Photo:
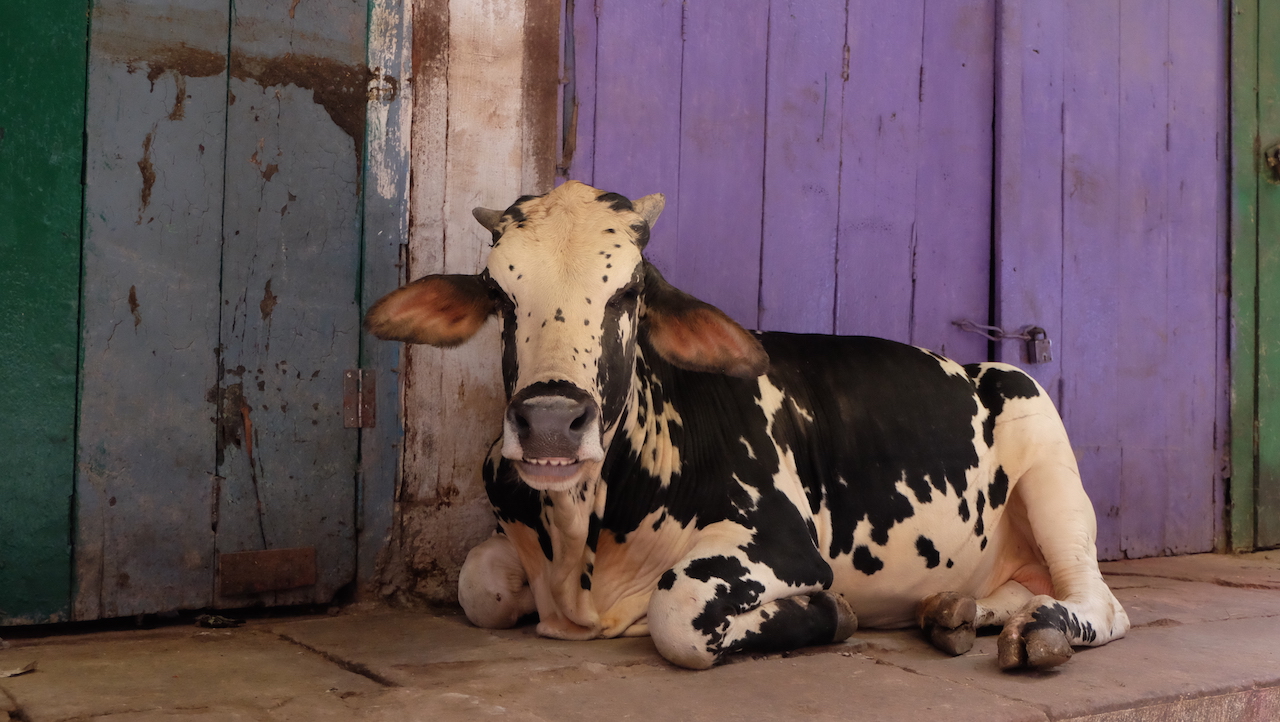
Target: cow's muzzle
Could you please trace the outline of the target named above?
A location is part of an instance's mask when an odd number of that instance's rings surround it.
[[[564,490],[572,487],[582,480],[586,468],[604,460],[600,439],[599,406],[585,391],[567,382],[540,382],[531,385],[515,395],[508,404],[504,426],[503,456],[513,461],[522,479],[531,486],[540,490]]]

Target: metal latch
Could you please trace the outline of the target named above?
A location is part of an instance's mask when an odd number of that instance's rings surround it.
[[[343,371],[343,420],[345,428],[374,428],[376,424],[376,378],[374,369],[355,369]]]
[[[1044,328],[1036,326],[1029,326],[1018,332],[1009,332],[999,327],[979,324],[966,319],[951,322],[962,331],[975,333],[993,341],[1001,341],[1011,339],[1022,340],[1026,342],[1026,359],[1029,364],[1047,363],[1052,360],[1051,343]]]
[[[1267,181],[1274,184],[1280,184],[1280,143],[1270,147],[1263,151],[1263,164],[1265,169],[1264,176]]]

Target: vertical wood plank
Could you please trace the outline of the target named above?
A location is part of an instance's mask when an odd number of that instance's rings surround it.
[[[840,186],[840,169],[846,6],[845,0],[775,0],[770,7],[767,89],[763,250],[758,328],[830,334],[834,330],[835,279]]]
[[[996,343],[996,360],[1017,364],[1034,376],[1059,404],[1061,400],[1063,304],[1062,173],[1063,34],[1064,8],[1060,2],[1005,0],[1000,5],[997,77],[995,239],[996,325],[1011,331],[1033,326],[1043,327],[1057,348],[1051,363],[1028,364],[1024,344],[1013,342]]]
[[[1258,6],[1258,144],[1253,153],[1261,174],[1269,180],[1257,184],[1258,302],[1258,467],[1256,513],[1257,545],[1262,547],[1280,545],[1280,435],[1275,431],[1280,425],[1280,373],[1275,370],[1276,359],[1280,357],[1280,333],[1275,332],[1280,322],[1280,228],[1280,185],[1275,182],[1275,171],[1261,166],[1260,152],[1275,148],[1280,142],[1280,52],[1271,40],[1280,29],[1280,8],[1274,2],[1260,2]]]
[[[410,249],[412,277],[438,272],[475,273],[482,269],[490,238],[471,216],[473,206],[504,208],[521,195],[525,145],[521,134],[525,5],[487,5],[455,0],[420,6],[415,24],[427,13],[432,22],[428,48],[415,47],[415,68],[425,68],[426,94],[417,105],[434,102],[446,110],[447,125],[414,117],[414,229]],[[404,532],[400,548],[412,577],[404,583],[418,596],[445,603],[456,599],[457,572],[468,550],[493,530],[493,520],[480,477],[480,465],[498,434],[504,401],[500,378],[497,323],[488,323],[471,341],[456,349],[444,350],[421,346],[409,347],[405,397],[406,435],[399,522]]]
[[[1118,395],[1114,400],[1124,450],[1121,469],[1121,547],[1128,557],[1158,556],[1165,546],[1164,512],[1168,506],[1171,482],[1180,471],[1170,467],[1166,421],[1170,409],[1167,389],[1177,371],[1150,350],[1162,347],[1168,338],[1170,322],[1168,311],[1170,253],[1167,200],[1168,170],[1166,163],[1168,92],[1166,65],[1168,58],[1168,0],[1137,0],[1119,3],[1120,77],[1119,173],[1115,190],[1117,234],[1110,243],[1111,259],[1121,282],[1105,293],[1122,311],[1110,332],[1116,335]]]
[[[1228,288],[1226,270],[1226,177],[1223,151],[1227,97],[1226,36],[1223,26],[1226,10],[1222,2],[1189,3],[1168,2],[1169,21],[1167,203],[1169,221],[1168,314],[1166,366],[1169,379],[1161,389],[1166,399],[1167,448],[1177,484],[1170,484],[1169,504],[1164,511],[1166,548],[1177,554],[1205,551],[1219,545],[1223,507],[1221,429],[1226,426],[1226,330],[1224,302]]]
[[[355,576],[355,490],[357,434],[342,424],[342,372],[358,363],[360,238],[359,187],[364,146],[367,82],[365,55],[367,11],[365,3],[347,0],[295,4],[287,0],[243,0],[237,3],[231,36],[221,331],[222,396],[220,400],[219,475],[224,478],[218,516],[219,553],[314,546],[317,560],[316,586],[270,595],[268,603],[326,602]],[[253,604],[257,597],[221,597],[220,605]]]
[[[763,160],[765,140],[765,90],[768,0],[752,0],[731,6],[706,3],[685,4],[685,36],[698,42],[686,42],[682,69],[680,149],[680,205],[675,244],[656,247],[650,257],[673,283],[711,303],[748,328],[756,327],[758,316],[763,199]]]
[[[1236,551],[1248,551],[1256,546],[1255,497],[1257,438],[1257,391],[1258,193],[1259,185],[1257,159],[1258,139],[1258,9],[1258,0],[1230,0],[1231,59],[1230,196],[1231,298],[1231,405],[1229,546]]]
[[[647,254],[665,273],[680,264],[675,253],[680,214],[680,163],[682,24],[682,4],[660,0],[602,2],[596,32],[600,51],[594,67],[594,185],[602,190],[617,192],[634,199],[658,191],[667,197],[662,217],[653,228]],[[644,53],[618,52],[619,48],[630,47],[636,37],[644,38]]]
[[[217,369],[218,312],[225,124],[227,8],[208,9],[200,2],[102,0],[94,5],[91,28],[86,159],[82,390],[77,487],[77,587],[73,616],[86,619],[210,605],[214,566],[213,516],[217,481],[213,442]]]
[[[0,116],[0,179],[0,307],[4,307],[6,322],[0,325],[0,364],[7,380],[0,388],[0,494],[0,625],[65,621],[69,617],[71,596],[71,501],[74,489],[82,187],[88,3],[84,1],[43,4],[13,3],[0,6]]]
[[[1121,553],[1120,525],[1122,459],[1118,408],[1111,400],[1119,398],[1117,326],[1120,312],[1110,294],[1124,281],[1115,264],[1096,261],[1097,243],[1112,248],[1118,241],[1119,134],[1120,120],[1120,23],[1118,3],[1093,3],[1066,8],[1064,61],[1063,276],[1063,308],[1073,310],[1062,326],[1063,389],[1060,407],[1078,457],[1082,479],[1096,511],[1099,525],[1098,550],[1101,558],[1117,558]]]
[[[926,3],[924,16],[923,69],[920,85],[919,164],[918,168],[913,308],[911,342],[932,349],[963,362],[985,361],[988,355],[986,338],[961,331],[951,323],[964,317],[982,323],[989,316],[994,90],[994,0],[966,0],[962,2]]]
[[[849,76],[844,95],[842,133],[842,155],[835,333],[868,335],[910,342],[914,288],[916,185],[920,157],[918,142],[924,0],[883,3],[872,0],[848,0],[847,43],[850,49]]]
[[[414,100],[412,62],[412,2],[401,0],[374,0],[370,17],[368,64],[375,71],[374,87],[368,107],[366,181],[364,185],[363,265],[361,313],[400,284],[407,271],[407,241],[409,236],[410,150],[411,115]],[[401,404],[401,347],[361,334],[361,367],[376,371],[378,417],[376,428],[360,430],[360,472],[357,551],[357,575],[362,596],[376,597],[378,583],[387,570],[393,530],[394,509],[404,431]]]

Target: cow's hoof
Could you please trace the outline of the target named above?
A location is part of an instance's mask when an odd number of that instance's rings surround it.
[[[855,633],[858,627],[857,617],[851,606],[842,595],[828,591],[821,591],[810,595],[810,604],[816,604],[832,608],[836,620],[835,631],[830,643],[836,643],[843,642]]]
[[[944,592],[931,595],[923,599],[917,607],[917,620],[920,627],[932,644],[939,649],[954,656],[964,654],[972,648],[976,635],[974,624],[976,616],[976,602],[972,597],[953,592]]]
[[[998,663],[1001,669],[1008,670],[1023,668],[1042,670],[1053,668],[1068,661],[1073,656],[1073,649],[1064,633],[1054,627],[1037,627],[1023,632],[1014,625],[1008,625],[1002,632],[998,640]]]

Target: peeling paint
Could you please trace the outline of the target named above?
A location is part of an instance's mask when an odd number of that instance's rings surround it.
[[[262,320],[268,321],[278,301],[278,297],[272,293],[271,286],[271,279],[268,279],[265,285],[263,297],[259,305]]]
[[[136,329],[142,322],[139,310],[140,306],[137,296],[136,286],[131,286],[129,290],[128,300],[130,311],[134,318],[134,324]]]
[[[150,203],[153,187],[157,177],[151,158],[151,153],[154,134],[154,130],[145,137],[143,145],[143,158],[137,162],[143,181],[140,193],[140,205],[137,225],[142,225],[142,217]]]

